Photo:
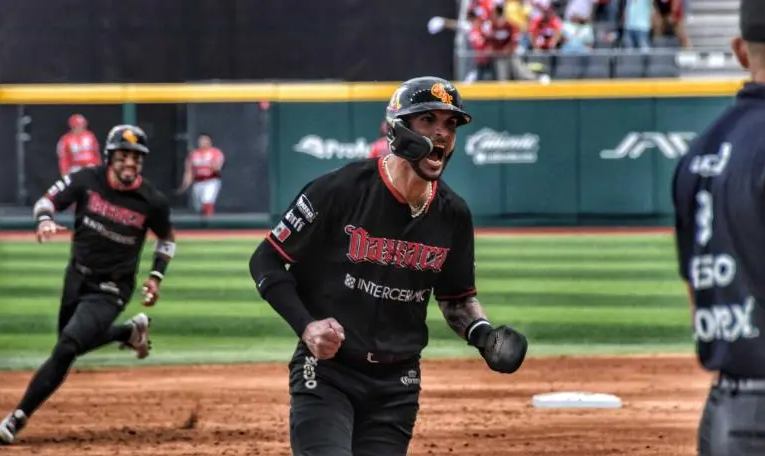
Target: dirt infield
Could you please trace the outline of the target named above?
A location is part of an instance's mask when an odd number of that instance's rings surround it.
[[[695,429],[711,376],[699,370],[692,357],[577,358],[570,357],[530,359],[516,375],[504,376],[490,372],[481,361],[433,361],[424,363],[421,410],[410,455],[545,455],[590,456],[613,455],[648,456],[681,456],[694,454]],[[262,364],[229,366],[191,366],[72,372],[66,383],[33,419],[15,446],[0,448],[0,454],[56,456],[126,455],[289,455],[287,432],[286,366]],[[625,407],[617,410],[538,410],[530,407],[530,397],[538,392],[580,390],[618,394],[623,399]],[[5,372],[0,373],[0,412],[5,413],[22,394],[31,373]]]

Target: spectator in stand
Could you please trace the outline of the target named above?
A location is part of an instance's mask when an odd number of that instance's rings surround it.
[[[495,0],[472,0],[468,10],[476,14],[476,16],[485,21],[490,20],[495,2]]]
[[[506,81],[510,79],[510,58],[514,53],[517,44],[516,39],[516,31],[512,24],[505,18],[503,6],[497,5],[493,8],[490,20],[485,22],[484,32],[487,38],[494,60],[496,79],[502,81]]]
[[[552,7],[552,0],[530,0],[530,4],[531,10],[529,17],[529,26],[532,21],[538,17],[544,15],[544,11]]]
[[[557,49],[562,37],[563,28],[563,24],[560,18],[555,13],[552,6],[548,3],[537,17],[533,18],[529,26],[529,30],[533,49],[536,51],[548,51]]]
[[[562,52],[569,53],[586,53],[591,51],[595,43],[595,38],[594,29],[589,17],[580,16],[577,12],[569,16],[568,14],[563,26],[562,43],[560,48]]]
[[[684,6],[684,0],[654,0],[655,11],[653,17],[653,34],[654,38],[665,36],[669,33],[674,35],[679,39],[681,47],[686,48],[690,48],[691,44],[686,32],[685,21],[686,12]]]
[[[516,29],[517,35],[517,49],[525,50],[531,47],[528,32],[528,27],[532,10],[531,6],[523,0],[507,0],[504,4],[504,12],[506,20]]]
[[[596,25],[596,43],[609,46],[613,46],[620,41],[621,33],[622,29],[621,16],[622,3],[627,0],[597,0],[593,19]]]
[[[626,48],[633,49],[639,49],[644,51],[650,49],[650,36],[652,24],[652,18],[653,0],[626,0],[626,4],[624,12],[624,20],[622,45]]]
[[[581,22],[583,20],[590,23],[593,17],[595,4],[595,0],[567,0],[564,17],[565,21],[577,21]]]
[[[471,10],[467,12],[467,17],[470,24],[470,31],[468,35],[468,39],[472,51],[475,52],[474,59],[476,75],[475,79],[481,81],[496,80],[496,73],[493,56],[491,56],[492,48],[486,32],[490,22],[483,20],[479,15],[481,10]]]
[[[459,31],[466,34],[470,48],[473,53],[473,64],[464,81],[487,80],[496,80],[494,62],[488,37],[490,30],[490,24],[488,19],[482,19],[483,7],[477,7],[467,10],[466,21],[435,16],[429,20],[428,29],[431,34],[435,34],[444,29]]]

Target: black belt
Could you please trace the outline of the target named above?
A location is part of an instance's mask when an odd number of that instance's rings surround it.
[[[82,276],[84,277],[88,277],[88,280],[118,281],[122,280],[125,276],[121,274],[98,274],[90,268],[75,261],[71,261],[71,268]]]
[[[725,375],[726,374],[721,374],[714,385],[717,388],[724,391],[759,392],[765,392],[765,379],[759,378],[738,378]]]
[[[420,352],[400,353],[372,352],[349,350],[341,350],[335,356],[340,361],[347,361],[359,364],[371,364],[369,365],[380,364],[388,365],[395,364],[401,364],[415,361],[420,357]]]

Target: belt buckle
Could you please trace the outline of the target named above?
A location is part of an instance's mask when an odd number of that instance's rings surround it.
[[[375,363],[379,363],[381,361],[375,360],[373,359],[374,355],[372,352],[368,352],[366,357],[366,361],[373,364]]]

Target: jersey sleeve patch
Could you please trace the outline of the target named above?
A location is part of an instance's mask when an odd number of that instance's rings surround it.
[[[334,175],[325,175],[305,186],[293,200],[272,230],[268,233],[267,238],[272,245],[286,261],[294,264],[300,262],[320,249],[324,242],[327,225],[332,218],[327,216],[332,206],[338,204],[334,197]]]
[[[305,194],[300,194],[296,202],[295,206],[307,223],[313,223],[317,215],[316,211],[315,211],[311,202]]]

